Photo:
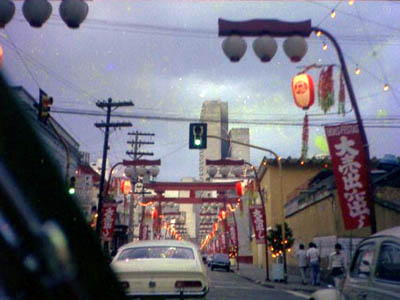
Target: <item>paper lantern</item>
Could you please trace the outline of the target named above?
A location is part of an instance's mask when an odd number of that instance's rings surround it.
[[[243,196],[244,192],[244,183],[240,181],[238,182],[237,182],[235,186],[236,188],[237,195],[240,197],[241,196]]]
[[[314,101],[314,84],[311,76],[307,74],[303,73],[295,76],[292,80],[292,91],[295,103],[299,107],[305,110],[309,109],[313,105]]]
[[[132,186],[130,180],[123,180],[121,184],[121,190],[123,194],[127,195],[131,193],[132,191]]]

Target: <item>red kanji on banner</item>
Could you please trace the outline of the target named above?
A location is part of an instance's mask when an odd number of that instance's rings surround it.
[[[103,204],[102,213],[102,222],[101,233],[102,231],[101,238],[105,241],[111,241],[113,236],[116,217],[116,212],[117,204],[115,203],[107,203],[107,202]]]
[[[356,123],[333,126],[325,126],[325,130],[328,142],[332,163],[333,170],[344,222],[346,230],[365,227],[370,225],[370,214],[372,202],[371,196],[368,192],[368,182],[367,159],[358,127]]]
[[[252,222],[254,231],[255,233],[256,243],[259,244],[265,243],[265,213],[262,207],[262,205],[251,205],[253,206],[249,206],[249,209]]]

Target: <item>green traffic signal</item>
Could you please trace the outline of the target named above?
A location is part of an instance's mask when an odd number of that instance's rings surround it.
[[[207,123],[192,123],[190,124],[189,133],[189,149],[206,149],[207,147]]]
[[[76,179],[73,175],[70,179],[69,183],[69,187],[68,192],[70,195],[74,195],[76,191],[75,185],[76,183]]]
[[[70,187],[68,191],[69,194],[71,195],[75,194],[75,190],[76,191],[74,187]]]

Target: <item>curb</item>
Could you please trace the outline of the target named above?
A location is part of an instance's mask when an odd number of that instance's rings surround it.
[[[281,289],[284,287],[288,290],[302,292],[309,294],[311,294],[318,290],[319,289],[310,290],[312,289],[304,289],[300,287],[291,287],[290,284],[282,284],[276,285],[264,282],[263,282],[260,280],[256,280],[249,277],[240,273],[240,270],[239,272],[235,270],[234,273],[243,278],[254,283],[258,284],[267,288],[275,289]]]

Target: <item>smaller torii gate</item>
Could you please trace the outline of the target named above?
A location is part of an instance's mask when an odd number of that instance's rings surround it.
[[[147,203],[156,201],[159,203],[158,208],[158,216],[162,216],[162,207],[161,203],[171,201],[180,204],[192,204],[215,203],[223,203],[225,212],[227,208],[226,204],[234,204],[238,202],[238,194],[233,197],[228,197],[227,195],[228,191],[236,191],[236,186],[239,181],[234,181],[232,182],[155,182],[145,183],[143,186],[144,189],[151,189],[156,193],[156,197],[148,197],[144,198],[146,204]],[[176,197],[172,198],[164,197],[163,194],[167,191],[189,191],[191,196],[182,198]],[[212,198],[196,197],[196,191],[216,191],[218,195],[216,198]],[[161,228],[161,219],[157,218],[156,228],[159,235]],[[229,238],[226,236],[230,233],[225,230],[224,232],[225,237],[225,241],[227,241],[227,245],[226,249],[228,249]],[[237,227],[235,221],[235,228],[237,233]],[[224,226],[225,229],[228,226]]]

